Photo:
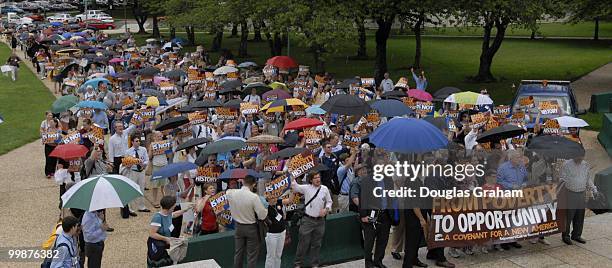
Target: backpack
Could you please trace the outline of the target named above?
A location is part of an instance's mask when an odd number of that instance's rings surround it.
[[[60,219],[55,226],[51,234],[47,240],[42,244],[42,248],[46,250],[50,250],[54,245],[57,237],[58,236],[57,231],[57,230],[62,224],[62,220]]]
[[[54,238],[54,242],[53,245],[50,249],[56,250],[60,247],[64,246],[68,248],[68,252],[71,258],[75,257],[76,255],[76,253],[73,254],[73,253],[69,245],[65,243],[61,243],[58,245],[55,244],[56,240]],[[53,260],[53,256],[51,256],[44,259],[42,265],[41,263],[41,268],[50,268]]]

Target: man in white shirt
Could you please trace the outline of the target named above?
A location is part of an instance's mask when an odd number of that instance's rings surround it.
[[[133,165],[124,167],[126,176],[131,179],[140,186],[141,193],[145,193],[145,170],[149,162],[149,158],[146,147],[140,146],[141,142],[141,136],[135,135],[131,138],[132,146],[126,151],[125,155],[140,159],[140,164]],[[129,203],[131,208],[138,206],[138,212],[151,212],[145,205],[144,201],[144,197],[139,197]],[[130,216],[136,216],[136,213],[132,210],[130,210]]]
[[[131,125],[125,131],[123,124],[120,120],[119,122],[115,122],[115,133],[110,137],[108,145],[108,154],[107,159],[113,161],[113,167],[112,174],[119,174],[119,170],[121,163],[123,157],[128,148],[128,137],[135,128],[135,126]]]
[[[304,216],[301,220],[299,231],[299,240],[294,265],[300,268],[303,264],[306,253],[310,251],[311,257],[311,267],[318,267],[320,263],[319,256],[321,245],[325,230],[325,218],[332,208],[332,201],[330,193],[327,187],[321,184],[321,174],[312,172],[306,175],[306,180],[311,183],[307,185],[300,185],[292,177],[291,187],[294,192],[303,193],[305,200],[305,212]]]
[[[244,102],[248,102],[253,103],[259,105],[261,104],[261,99],[259,95],[257,95],[257,91],[254,87],[253,89],[252,87],[251,94],[247,96],[243,99]]]
[[[252,192],[255,182],[255,178],[251,176],[246,176],[243,180],[243,185],[241,189],[230,189],[226,191],[226,196],[229,203],[230,210],[232,217],[236,223],[234,263],[234,267],[243,267],[244,258],[245,252],[247,256],[247,267],[255,267],[259,253],[260,244],[264,242],[259,239],[257,220],[263,220],[267,215],[268,210],[263,204],[259,196]]]
[[[391,91],[394,89],[394,85],[392,80],[389,78],[389,74],[388,72],[384,74],[384,78],[381,82],[378,89],[382,91],[382,93],[386,92]]]

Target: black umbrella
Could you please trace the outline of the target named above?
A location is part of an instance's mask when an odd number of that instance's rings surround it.
[[[209,142],[210,142],[210,139],[208,138],[194,138],[196,139],[191,139],[179,145],[175,150],[176,151],[178,151],[186,149]]]
[[[542,156],[551,158],[570,159],[583,156],[585,155],[585,150],[581,144],[573,141],[561,136],[545,135],[532,138],[526,148],[530,151],[534,151]]]
[[[281,150],[270,155],[266,158],[269,159],[288,158],[309,150],[306,148],[300,148],[290,147]]]
[[[250,83],[246,86],[244,88],[243,92],[245,95],[250,94],[252,89],[255,88],[257,92],[258,95],[261,95],[266,92],[272,90],[272,88],[264,83],[260,82],[253,82],[255,83]]]
[[[238,94],[242,93],[241,87],[242,85],[241,81],[237,80],[231,80],[233,81],[228,81],[224,83],[221,85],[222,89],[223,90],[219,91],[219,94],[223,94],[238,93]]]
[[[191,106],[195,108],[206,108],[221,107],[222,105],[216,101],[208,99],[203,99],[203,100],[192,103]]]
[[[309,172],[318,172],[325,171],[329,170],[329,168],[323,164],[319,163]]]
[[[58,81],[60,81],[67,77],[70,70],[71,70],[75,67],[79,68],[79,65],[75,63],[71,64],[70,64],[63,68],[60,72],[61,73],[56,76],[57,79],[61,79]]]
[[[356,78],[349,78],[344,80],[339,84],[334,87],[337,88],[342,89],[346,89],[350,88],[350,85],[355,84],[361,84],[361,80]]]
[[[444,117],[437,117],[431,116],[427,116],[423,118],[426,121],[437,127],[438,129],[443,130],[447,129],[448,127],[448,126],[446,122],[446,118]]]
[[[169,129],[173,129],[183,125],[189,123],[189,119],[187,117],[183,116],[176,116],[178,117],[173,117],[162,121],[156,126],[155,130],[160,131],[166,130]]]
[[[458,88],[454,87],[443,87],[435,92],[433,95],[434,99],[434,101],[443,101],[449,96],[452,94],[457,93],[462,91]]]
[[[172,79],[177,79],[182,77],[186,77],[187,75],[187,73],[182,70],[178,69],[174,69],[176,70],[173,70],[163,73],[163,76]]]
[[[160,71],[160,70],[154,67],[145,67],[147,68],[140,69],[138,72],[139,75],[148,76],[153,76],[159,73]]]
[[[230,152],[231,151],[238,150],[246,146],[246,144],[244,141],[237,139],[221,139],[207,145],[203,148],[195,162],[196,164],[200,166],[206,163],[208,155],[222,153]]]
[[[381,96],[381,98],[385,99],[386,98],[398,98],[405,97],[409,96],[403,91],[399,90],[392,90],[390,91],[384,92]]]
[[[482,143],[490,142],[494,142],[505,139],[519,136],[526,132],[523,128],[510,124],[506,124],[501,126],[488,130],[480,134],[477,138],[477,142]]]
[[[117,79],[124,80],[129,80],[134,78],[136,77],[132,74],[128,72],[125,72],[117,74]]]
[[[164,99],[166,98],[165,94],[158,90],[147,88],[141,90],[141,94],[144,96],[154,96],[158,98],[159,100]]]
[[[357,96],[353,95],[343,94],[339,94],[331,97],[326,102],[321,105],[321,108],[329,113],[333,114],[348,115],[362,115],[366,114],[370,112],[371,108],[365,101]]]
[[[242,103],[242,100],[238,99],[233,99],[228,101],[223,104],[223,107],[228,108],[239,109],[240,107],[240,103]]]

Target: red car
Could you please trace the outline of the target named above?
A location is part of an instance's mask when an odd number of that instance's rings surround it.
[[[79,23],[81,27],[86,27],[86,23],[87,24],[87,28],[97,30],[111,29],[115,29],[116,27],[117,26],[113,23],[109,23],[96,19],[88,19],[90,20],[82,21]]]
[[[34,21],[44,21],[44,16],[39,14],[33,14],[28,16],[26,16],[32,19]]]

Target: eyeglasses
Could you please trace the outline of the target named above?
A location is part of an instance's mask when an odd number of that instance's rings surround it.
[[[140,142],[140,140],[135,140],[132,142]]]

